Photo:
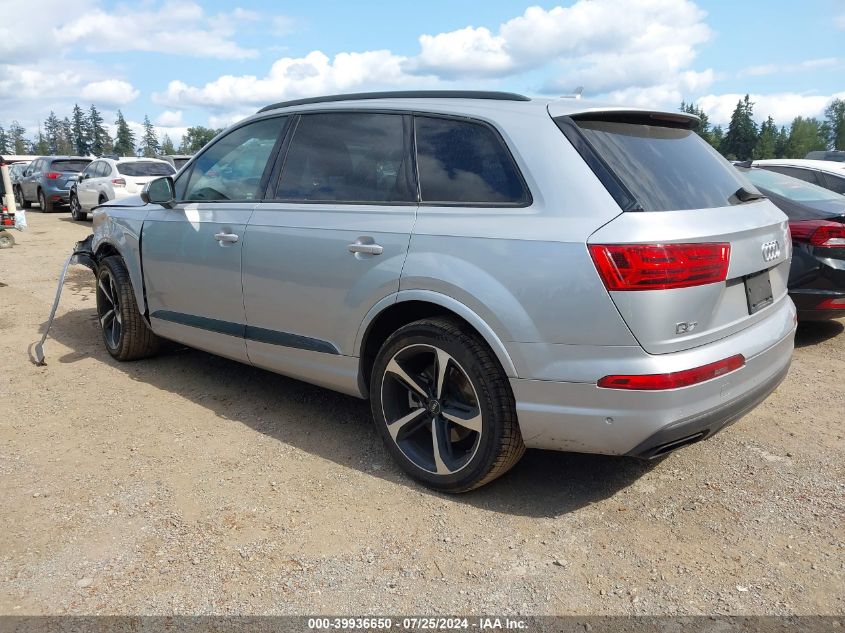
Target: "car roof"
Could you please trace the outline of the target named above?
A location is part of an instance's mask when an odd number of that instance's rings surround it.
[[[829,172],[841,175],[845,170],[845,163],[834,161],[829,161],[809,159],[764,159],[753,161],[753,166],[764,166],[768,165],[777,166],[790,166],[808,168]]]
[[[350,109],[386,109],[407,110],[449,114],[477,114],[510,113],[514,114],[547,111],[553,117],[603,113],[643,115],[657,114],[676,122],[692,125],[699,121],[698,117],[683,112],[649,108],[628,107],[601,103],[571,97],[553,98],[531,98],[513,93],[470,91],[401,91],[395,92],[354,93],[288,101],[270,105],[258,111],[258,115],[277,111],[300,112],[319,110]]]

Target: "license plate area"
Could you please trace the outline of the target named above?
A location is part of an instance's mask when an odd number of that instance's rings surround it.
[[[744,283],[746,294],[748,310],[749,315],[754,314],[774,302],[769,270],[765,270],[754,274],[744,277]]]

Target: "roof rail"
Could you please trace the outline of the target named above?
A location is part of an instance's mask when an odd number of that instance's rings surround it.
[[[530,98],[519,94],[507,92],[485,91],[437,90],[420,90],[418,91],[389,91],[342,94],[292,100],[281,102],[267,106],[259,110],[258,113],[281,108],[301,105],[353,100],[392,99],[425,99],[429,98],[452,99],[478,99],[512,101],[530,101]]]

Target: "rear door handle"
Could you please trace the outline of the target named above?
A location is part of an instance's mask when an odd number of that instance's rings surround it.
[[[379,255],[383,253],[384,248],[380,245],[372,243],[363,243],[360,239],[354,243],[348,245],[349,252],[357,254]]]
[[[237,234],[229,233],[225,233],[221,232],[214,235],[214,239],[221,243],[235,243],[239,241],[239,237]]]

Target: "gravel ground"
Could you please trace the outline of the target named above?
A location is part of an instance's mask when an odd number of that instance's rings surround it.
[[[123,364],[112,361],[102,345],[96,323],[92,275],[84,267],[72,268],[47,350],[48,366],[34,367],[26,352],[47,315],[61,265],[73,243],[90,232],[90,223],[73,223],[67,214],[35,214],[13,249],[0,251],[0,482],[0,614],[447,614],[451,613],[548,614],[845,614],[845,387],[845,335],[842,321],[802,326],[790,376],[765,403],[717,437],[650,464],[627,459],[531,451],[511,473],[479,491],[455,497],[430,492],[402,476],[382,447],[363,402],[196,351],[174,351],[152,360]]]

